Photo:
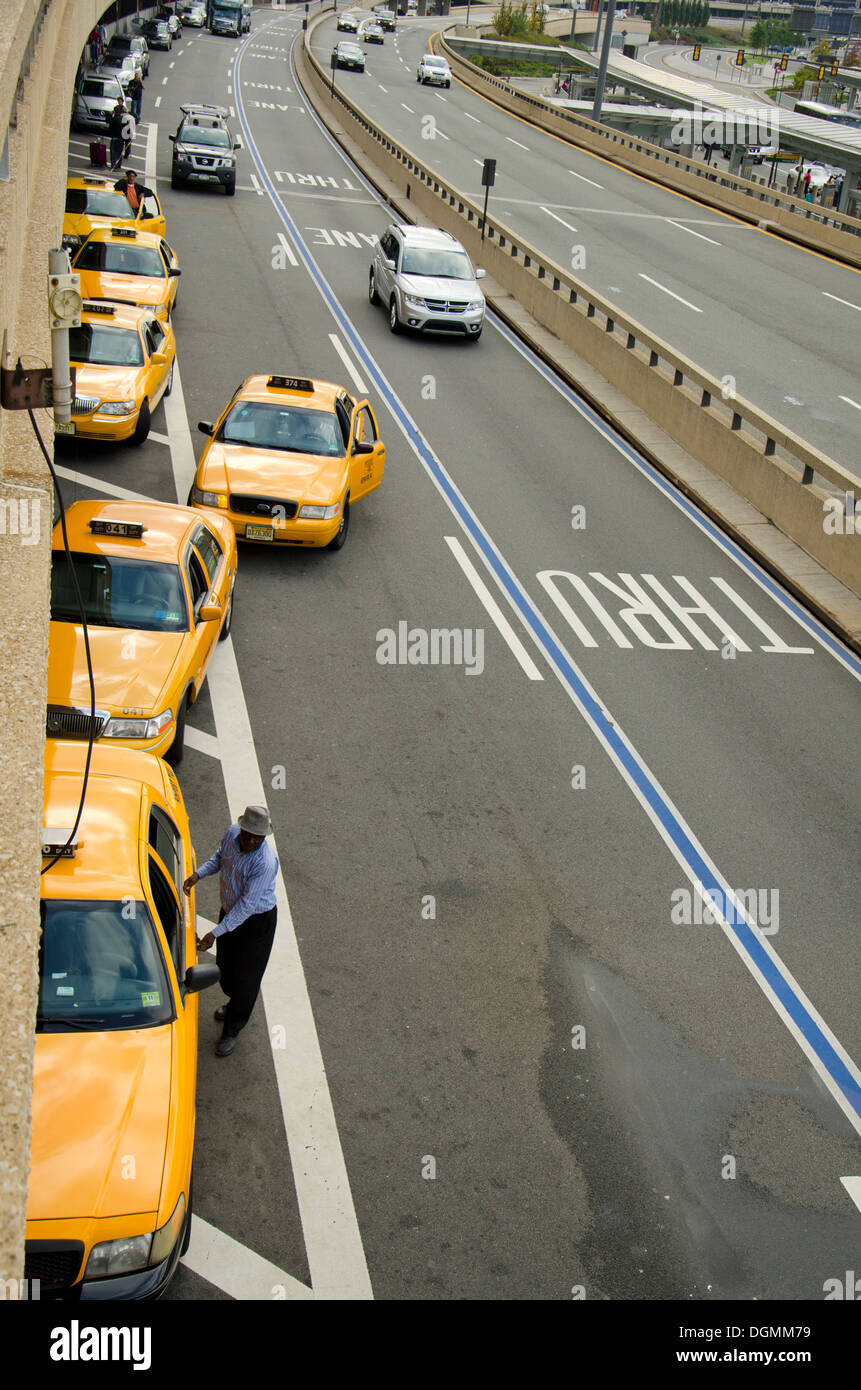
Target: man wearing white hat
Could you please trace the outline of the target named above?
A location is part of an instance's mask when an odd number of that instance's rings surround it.
[[[250,1018],[273,944],[277,915],[275,889],[278,861],[273,849],[266,843],[266,836],[271,833],[271,822],[266,807],[248,806],[236,824],[230,826],[215,854],[183,883],[186,895],[201,878],[220,872],[221,909],[218,925],[198,941],[199,949],[207,951],[216,943],[216,958],[221,974],[221,986],[228,998],[227,1004],[215,1011],[215,1018],[224,1024],[222,1036],[216,1048],[216,1056],[229,1056],[236,1046],[238,1035]]]

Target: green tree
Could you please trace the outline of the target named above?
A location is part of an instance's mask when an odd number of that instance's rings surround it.
[[[823,39],[817,42],[811,49],[811,56],[817,59],[824,60],[828,58],[831,52],[830,44],[827,40]]]

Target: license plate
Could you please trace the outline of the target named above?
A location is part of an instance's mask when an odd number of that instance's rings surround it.
[[[274,537],[274,527],[270,525],[263,525],[247,524],[245,534],[246,538],[261,541],[271,541]]]
[[[74,435],[76,431],[76,426],[74,422],[63,424],[55,422],[54,429],[56,434],[70,435]]]

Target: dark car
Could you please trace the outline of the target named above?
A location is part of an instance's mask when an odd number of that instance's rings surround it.
[[[340,41],[333,51],[334,67],[365,71],[365,56],[358,44],[346,41]]]
[[[346,13],[338,17],[337,28],[338,31],[355,33],[359,30],[359,19],[357,15],[350,13]]]
[[[235,194],[236,178],[236,162],[235,151],[239,146],[233,143],[226,121],[228,112],[222,107],[190,103],[181,106],[183,117],[177,132],[169,137],[174,146],[172,159],[171,188],[177,188],[191,181],[220,184],[228,196]]]
[[[172,46],[173,37],[169,27],[165,21],[157,20],[150,20],[141,26],[141,33],[146,39],[149,47],[170,50]]]
[[[146,76],[149,71],[149,59],[148,46],[145,38],[141,35],[113,35],[109,42],[107,51],[111,53],[136,54],[140,57],[142,75]]]
[[[362,27],[361,36],[364,43],[369,43],[384,44],[384,36],[382,27],[377,21],[369,21]]]
[[[386,8],[382,8],[374,11],[377,20],[385,31],[396,31],[396,17],[394,12]]]

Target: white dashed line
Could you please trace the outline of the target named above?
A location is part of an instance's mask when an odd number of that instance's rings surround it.
[[[716,246],[721,246],[721,243],[677,222],[670,218],[665,218],[666,222],[680,230],[685,231],[694,236]]]
[[[264,190],[260,184],[255,174],[251,172],[250,177],[252,185],[259,196],[264,196]]]
[[[827,292],[822,292],[824,296],[829,298],[848,307],[861,311],[861,306],[858,305]]]
[[[405,103],[401,102],[402,107],[411,114],[415,114],[415,111],[411,108]]]
[[[568,171],[572,176],[602,190],[604,186],[580,174],[573,170]]]
[[[577,231],[576,227],[566,221],[553,212],[547,207],[542,205],[541,210],[555,220],[573,232]]]
[[[690,309],[695,312],[703,312],[702,309],[692,304],[674,292],[647,275],[640,273],[640,278],[642,278],[663,292],[666,293]]]
[[[520,148],[528,152],[529,147],[516,140],[511,137],[505,136],[506,140],[511,143]]]
[[[861,404],[852,399],[847,396],[841,395],[839,399],[859,410],[861,410]]]
[[[161,96],[155,97],[154,105],[154,109],[158,109],[162,100]]]
[[[463,115],[472,120],[476,123],[481,123],[479,119],[470,113],[465,111],[464,110]]]

